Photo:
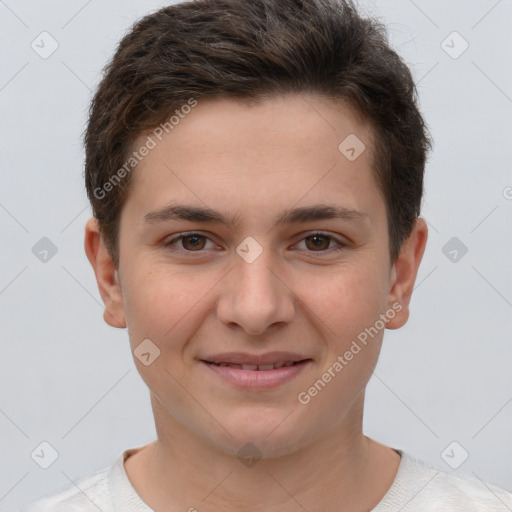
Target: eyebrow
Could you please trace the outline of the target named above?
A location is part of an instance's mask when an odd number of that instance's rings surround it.
[[[170,204],[154,211],[147,213],[144,217],[144,224],[153,224],[178,220],[203,223],[216,223],[232,228],[239,226],[239,215],[226,215],[207,207],[201,207],[188,205]],[[357,210],[334,205],[317,204],[309,206],[285,210],[275,220],[275,224],[280,225],[303,223],[318,220],[338,219],[360,223],[365,223],[369,221],[369,216],[365,213]]]

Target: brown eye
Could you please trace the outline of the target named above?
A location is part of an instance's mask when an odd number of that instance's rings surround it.
[[[308,249],[315,249],[324,250],[328,249],[332,238],[325,235],[316,234],[305,238]],[[307,241],[312,241],[309,245]]]
[[[207,237],[198,233],[194,233],[186,235],[181,235],[165,243],[164,246],[174,250],[175,246],[177,251],[190,252],[198,252],[204,249],[206,242],[208,239]],[[176,247],[179,241],[181,244],[182,248]]]
[[[200,250],[204,248],[205,242],[205,237],[201,235],[188,235],[182,237],[183,247],[187,250]]]
[[[308,236],[302,239],[299,245],[304,243],[304,246],[299,248],[307,252],[326,253],[331,253],[345,249],[350,245],[339,238],[319,232]],[[334,244],[332,247],[330,243]]]

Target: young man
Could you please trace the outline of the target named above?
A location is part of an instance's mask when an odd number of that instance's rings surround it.
[[[502,489],[438,471],[402,451],[382,445],[362,434],[364,392],[378,358],[385,328],[397,329],[407,322],[412,291],[428,235],[425,221],[419,217],[426,157],[430,142],[417,103],[410,71],[388,45],[382,25],[359,17],[352,3],[323,0],[200,0],[167,7],[140,20],[121,42],[93,100],[86,136],[86,184],[94,215],[86,225],[85,248],[105,304],[104,320],[113,327],[127,328],[136,366],[150,390],[157,433],[154,443],[124,451],[113,464],[26,508],[24,512],[89,511],[334,511],[504,511],[512,509],[512,495]]]

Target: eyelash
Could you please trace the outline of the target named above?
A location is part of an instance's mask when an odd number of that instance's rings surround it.
[[[347,243],[329,234],[321,232],[314,232],[304,237],[298,242],[301,242],[307,238],[311,238],[315,236],[320,236],[328,239],[337,243],[339,245],[333,248],[317,251],[306,251],[312,253],[320,253],[318,254],[336,252],[344,249],[348,247]],[[196,236],[205,238],[211,241],[207,236],[200,233],[194,232],[182,234],[163,244],[165,248],[170,248],[173,244],[185,238]],[[204,250],[192,251],[184,249],[170,249],[179,252],[191,254],[197,253],[202,254]]]

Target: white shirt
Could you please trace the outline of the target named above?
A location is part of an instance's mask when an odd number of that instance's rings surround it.
[[[493,485],[485,483],[474,477],[460,477],[435,468],[396,448],[402,458],[393,484],[379,503],[371,512],[512,512],[512,493],[506,491]],[[26,506],[20,512],[107,512],[155,512],[143,502],[132,486],[124,469],[124,460],[143,447],[124,450],[112,465],[82,477],[75,482],[53,493]]]

